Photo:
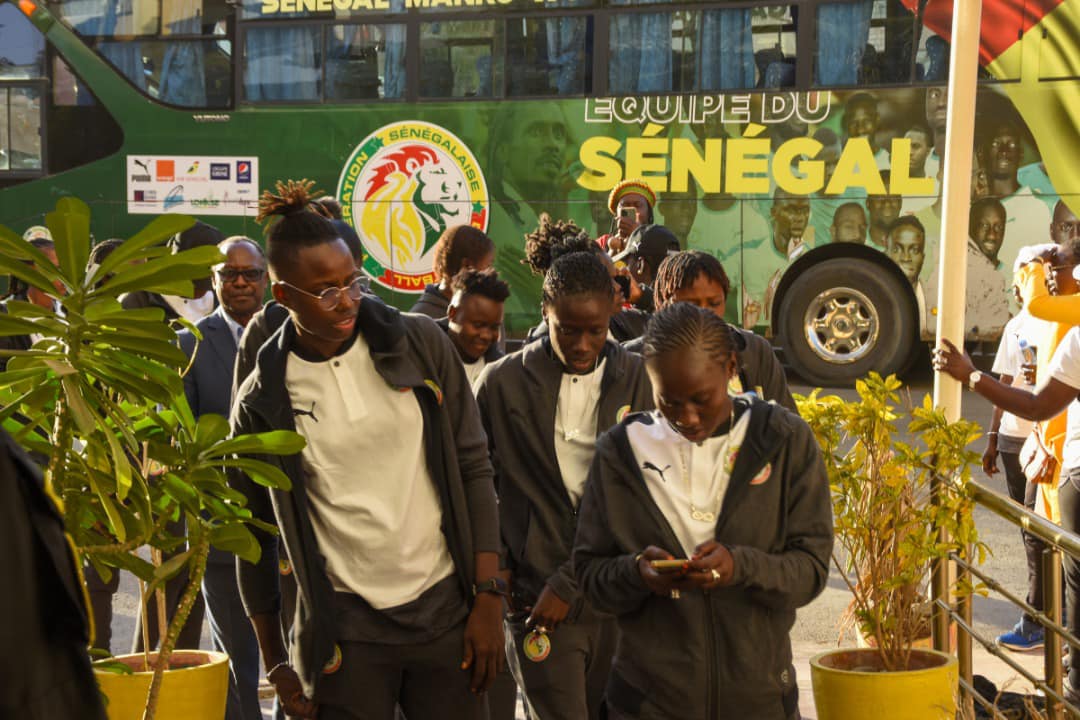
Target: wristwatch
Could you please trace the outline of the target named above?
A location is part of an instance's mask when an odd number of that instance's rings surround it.
[[[974,390],[976,385],[982,377],[982,372],[975,370],[971,372],[968,378],[968,385],[969,389]]]
[[[484,581],[473,585],[473,595],[475,596],[481,593],[490,593],[502,596],[508,596],[509,592],[507,582],[501,578],[493,576]]]

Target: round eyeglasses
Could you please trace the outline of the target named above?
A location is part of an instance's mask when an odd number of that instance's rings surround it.
[[[343,295],[347,294],[352,301],[359,301],[363,295],[363,281],[361,277],[356,277],[349,285],[342,287],[330,287],[317,294],[306,291],[285,281],[279,281],[279,284],[287,286],[300,293],[316,299],[320,308],[330,311],[336,308],[341,302]]]

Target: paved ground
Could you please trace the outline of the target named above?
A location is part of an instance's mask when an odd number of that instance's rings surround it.
[[[815,602],[800,611],[792,635],[797,670],[802,690],[800,704],[804,717],[810,720],[816,718],[810,684],[809,659],[817,653],[838,646],[837,622],[849,600],[849,594],[834,569],[826,590]],[[1026,591],[1026,570],[1019,530],[986,511],[979,510],[977,520],[981,535],[994,553],[983,568],[1014,592],[1023,595]],[[990,638],[1010,628],[1018,618],[1018,611],[999,597],[979,598],[973,604],[977,631]],[[115,651],[122,652],[133,632],[136,604],[132,584],[127,582],[117,599],[114,625]],[[1025,683],[1009,668],[985,651],[976,647],[975,671],[1016,692],[1026,691]],[[964,415],[988,428],[991,407],[974,393],[964,392]],[[921,402],[923,394],[932,390],[929,372],[920,372],[909,378],[913,402]],[[1037,675],[1043,666],[1041,653],[1023,655],[1010,654]],[[1005,493],[1003,476],[999,474],[991,478],[981,478],[986,485]],[[806,393],[810,388],[795,384],[794,392]],[[854,391],[834,391],[846,397],[854,397]],[[209,647],[209,636],[204,630],[203,647]],[[270,717],[268,702],[265,717]],[[977,446],[981,453],[982,445],[980,440]]]

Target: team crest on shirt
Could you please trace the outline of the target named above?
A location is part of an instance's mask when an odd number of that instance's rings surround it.
[[[443,403],[443,393],[440,387],[434,380],[430,379],[425,379],[425,383],[435,394],[437,404],[441,406]]]
[[[343,220],[355,228],[365,252],[363,270],[379,285],[398,292],[421,293],[426,285],[438,281],[433,271],[434,245],[446,228],[466,224],[486,231],[489,219],[489,202],[485,179],[473,152],[453,133],[435,124],[417,121],[402,121],[383,126],[370,134],[355,148],[344,166],[339,181],[337,195],[341,200]]]
[[[338,671],[341,667],[343,660],[342,652],[339,645],[335,644],[332,657],[324,666],[322,670],[323,674],[332,674]]]
[[[761,485],[768,481],[771,475],[772,469],[771,463],[769,463],[759,472],[751,480],[749,484],[752,485]]]

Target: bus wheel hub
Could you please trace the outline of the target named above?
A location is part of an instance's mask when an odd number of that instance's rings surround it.
[[[853,288],[837,287],[826,290],[815,297],[808,306],[804,316],[804,329],[809,346],[818,356],[830,363],[845,364],[856,362],[872,350],[878,338],[879,324],[877,310],[867,296]]]

